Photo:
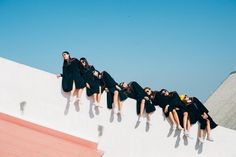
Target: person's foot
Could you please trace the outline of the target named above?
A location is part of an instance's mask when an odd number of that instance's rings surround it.
[[[210,136],[206,138],[208,139],[207,140],[211,142],[214,142],[214,139]]]
[[[74,101],[74,96],[70,96],[69,101],[71,103],[75,102]]]
[[[114,114],[117,114],[118,112],[118,110],[115,106],[113,110]]]
[[[202,137],[198,137],[199,142],[203,144],[204,142],[204,138]]]
[[[122,117],[124,114],[122,110],[118,110],[118,115],[119,113]]]
[[[81,101],[81,99],[77,97],[74,101],[74,103],[82,104]]]
[[[182,129],[181,125],[179,125],[176,127],[178,130],[182,130],[183,128]]]
[[[141,116],[138,117],[138,121],[140,124],[143,120],[143,117]]]
[[[151,120],[149,119],[148,118],[146,122],[150,127],[151,123]]]
[[[189,133],[186,129],[184,132],[185,133],[183,133],[185,137],[189,137]]]
[[[177,126],[174,122],[171,126],[171,130],[177,129],[176,128]]]
[[[92,104],[96,107],[101,107],[102,109],[102,107],[98,102],[95,102]]]

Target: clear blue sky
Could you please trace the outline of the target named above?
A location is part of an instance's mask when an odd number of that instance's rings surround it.
[[[148,86],[158,90],[165,88],[198,97],[204,101],[230,73],[236,69],[236,0],[230,0],[114,0],[5,0],[0,0],[0,56],[34,67],[53,73],[61,73],[62,61],[61,52],[65,50],[69,51],[73,57],[85,57],[99,70],[107,70],[118,82],[135,80],[143,86]]]

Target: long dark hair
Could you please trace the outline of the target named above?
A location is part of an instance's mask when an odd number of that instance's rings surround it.
[[[84,69],[85,67],[86,69],[90,66],[86,58],[82,57],[81,59],[80,57],[80,63],[83,62],[85,63]]]
[[[71,64],[71,57],[69,52],[68,51],[64,51],[63,50],[62,55],[64,54],[68,54],[69,56],[69,60],[65,60],[65,58],[63,62],[63,67]]]

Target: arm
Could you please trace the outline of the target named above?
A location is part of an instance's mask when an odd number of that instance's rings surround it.
[[[132,86],[133,90],[134,91],[137,98],[138,99],[144,99],[144,98],[146,95],[146,93],[145,93],[143,88],[136,82],[132,82]]]
[[[56,74],[57,78],[63,77],[63,74]]]

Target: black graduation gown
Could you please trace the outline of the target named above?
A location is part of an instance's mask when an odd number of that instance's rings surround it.
[[[159,105],[162,109],[166,117],[170,116],[169,115],[169,112],[173,111],[173,108],[170,103],[172,99],[172,97],[170,96],[165,96],[160,94],[160,92],[156,92],[154,99],[153,97],[153,102],[157,104],[155,105]],[[167,105],[169,105],[168,110],[166,113],[164,111]]]
[[[154,96],[152,100],[152,101],[155,105],[159,105],[162,109],[166,117],[168,117],[170,112],[172,112],[174,109],[178,108],[180,110],[176,110],[179,116],[180,122],[183,118],[181,117],[183,117],[183,113],[184,113],[186,109],[184,109],[184,107],[179,97],[178,93],[174,91],[175,92],[170,92],[170,95],[168,96],[161,95],[159,91],[154,91]],[[169,105],[168,110],[166,113],[164,111],[167,105]]]
[[[107,107],[108,109],[112,109],[113,100],[114,92],[117,90],[119,93],[119,97],[121,101],[124,101],[127,97],[124,92],[123,90],[120,90],[116,88],[116,84],[117,86],[118,84],[111,76],[108,72],[104,71],[102,72],[101,83],[103,86],[103,87],[108,89],[107,96]]]
[[[209,112],[205,106],[195,97],[192,98],[192,103],[188,105],[187,106],[188,111],[190,119],[190,123],[193,124],[194,124],[198,121],[200,124],[200,129],[204,129],[206,128],[206,124],[207,124],[205,119],[203,119],[201,115],[205,112],[207,114],[208,118],[206,118],[210,121],[210,125],[211,129],[213,129],[218,126],[217,125],[209,115],[208,112]]]
[[[93,75],[93,71],[95,70],[94,66],[89,66],[86,68],[81,68],[81,72],[82,76],[86,83],[88,83],[90,86],[90,88],[86,88],[87,97],[88,96],[90,96],[94,94],[95,93],[99,93],[99,89],[100,83],[98,79],[95,79],[97,78]]]
[[[64,62],[63,69],[63,73],[61,74],[62,78],[62,88],[64,92],[70,92],[73,88],[73,82],[75,82],[75,85],[76,89],[80,89],[85,87],[86,85],[84,80],[81,75],[80,67],[80,63],[77,58],[73,58],[68,62]]]
[[[140,114],[140,110],[141,102],[144,98],[146,95],[147,97],[147,95],[144,90],[137,82],[133,81],[134,82],[131,82],[127,85],[129,86],[127,92],[127,96],[131,98],[136,100],[137,101],[136,104],[136,112],[138,116]],[[154,105],[149,101],[145,100],[145,108],[144,106],[146,113],[150,113],[155,111],[156,110]]]

